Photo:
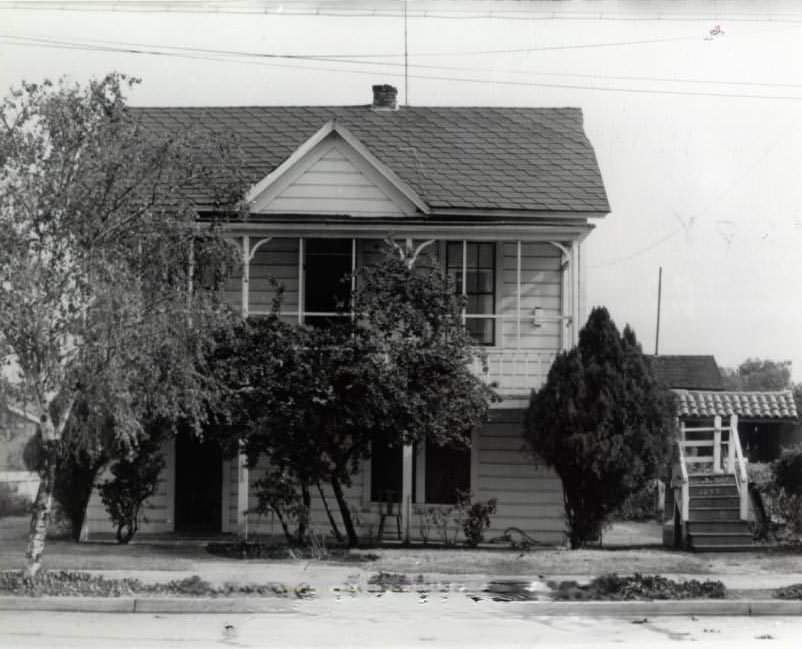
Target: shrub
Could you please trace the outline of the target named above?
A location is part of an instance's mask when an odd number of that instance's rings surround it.
[[[570,544],[575,549],[598,537],[600,530],[613,512],[622,506],[627,497],[641,489],[660,472],[667,462],[670,442],[673,432],[674,401],[672,396],[660,388],[632,330],[627,326],[621,335],[605,308],[595,308],[580,333],[577,347],[558,355],[551,368],[545,385],[531,396],[525,433],[526,440],[533,453],[556,471],[561,478]]]
[[[496,513],[497,499],[491,499],[486,502],[471,502],[471,494],[461,492],[458,497],[456,518],[461,527],[465,537],[465,544],[471,547],[476,547],[483,539],[483,530],[490,527],[490,517]]]
[[[32,504],[32,501],[26,496],[17,492],[16,488],[7,483],[0,482],[0,518],[15,516],[22,516],[29,515]]]
[[[632,576],[621,576],[611,573],[596,578],[586,585],[579,585],[576,581],[548,582],[549,587],[553,589],[553,598],[559,600],[650,600],[703,599],[722,599],[726,597],[726,588],[721,581],[704,581],[692,580],[680,582],[660,576],[643,575],[636,573]]]
[[[140,509],[144,501],[155,493],[159,476],[165,464],[157,442],[150,439],[134,450],[132,456],[119,459],[111,466],[112,480],[105,481],[100,487],[101,498],[116,528],[116,535],[118,542],[124,544],[129,542],[138,529]]]
[[[778,488],[782,489],[787,494],[797,496],[802,495],[802,445],[797,445],[789,448],[783,449],[780,456],[772,465],[774,476],[774,481]]]
[[[253,485],[257,501],[255,512],[262,515],[275,514],[279,521],[288,543],[292,545],[300,544],[304,542],[309,519],[309,507],[304,503],[300,493],[300,484],[288,473],[277,468],[268,472]],[[294,533],[289,527],[296,526]]]
[[[629,495],[615,513],[615,517],[620,520],[629,521],[641,521],[654,520],[658,514],[658,491],[657,482],[653,480],[649,482],[641,489]]]

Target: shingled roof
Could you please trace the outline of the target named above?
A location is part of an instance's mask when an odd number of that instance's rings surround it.
[[[671,388],[681,388],[691,390],[723,390],[725,386],[714,356],[710,355],[662,355],[650,357],[655,376],[662,385]]]
[[[745,420],[758,420],[765,419],[797,421],[798,414],[792,392],[788,390],[755,392],[725,391],[718,392],[710,391],[674,390],[678,398],[678,415],[682,417],[695,418],[705,418],[717,416],[728,417],[734,414]]]
[[[580,108],[416,107],[401,107],[397,110],[374,111],[370,106],[270,106],[262,107],[166,107],[133,109],[147,127],[158,132],[172,132],[189,127],[234,133],[244,153],[244,173],[252,185],[263,179],[331,119],[344,126],[377,158],[409,185],[434,210],[443,209],[580,212],[601,216],[610,210],[595,153],[585,134]]]

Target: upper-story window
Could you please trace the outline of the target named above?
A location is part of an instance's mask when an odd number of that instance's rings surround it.
[[[347,279],[352,269],[352,239],[305,239],[304,280],[304,309],[305,313],[304,322],[316,326],[325,326],[333,321],[335,313],[339,311],[342,305],[347,305],[351,298],[350,283]]]
[[[495,320],[491,317],[481,317],[485,315],[492,316],[495,312],[496,261],[495,256],[495,244],[491,242],[465,242],[456,241],[447,243],[446,258],[447,271],[454,281],[458,293],[463,292],[463,247],[465,251],[465,263],[464,267],[466,303],[466,327],[476,344],[491,346],[495,344]]]

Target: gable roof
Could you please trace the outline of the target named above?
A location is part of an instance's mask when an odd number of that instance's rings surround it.
[[[678,416],[683,417],[706,417],[738,415],[740,419],[770,419],[790,421],[796,421],[799,417],[791,390],[779,391],[743,392],[735,391],[708,391],[674,390],[678,398]]]
[[[373,155],[434,210],[454,209],[565,212],[581,212],[600,216],[610,211],[595,153],[584,132],[580,108],[415,107],[404,107],[391,111],[377,111],[368,106],[267,106],[263,107],[153,107],[132,109],[148,129],[166,133],[191,127],[235,134],[244,155],[244,172],[249,183],[256,184],[277,168],[329,121],[341,125]],[[204,195],[196,197],[203,204]]]
[[[650,357],[655,376],[662,385],[671,388],[680,388],[690,390],[723,390],[725,386],[714,356],[710,355],[661,355]]]

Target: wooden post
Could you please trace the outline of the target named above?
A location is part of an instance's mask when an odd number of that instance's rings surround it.
[[[299,324],[303,324],[304,316],[304,302],[305,298],[304,291],[304,237],[299,237],[298,274],[298,307],[297,316]]]
[[[516,349],[520,351],[521,335],[521,326],[522,278],[522,272],[521,268],[522,264],[522,244],[521,240],[518,240],[516,250],[516,336]],[[503,339],[503,329],[502,331],[502,341]]]
[[[402,492],[401,505],[402,541],[407,544],[410,540],[411,518],[412,491],[413,479],[413,463],[414,459],[413,448],[412,444],[405,444],[402,449]]]
[[[249,498],[249,473],[245,454],[239,453],[237,460],[237,491],[236,526],[239,534],[247,539],[247,513]],[[243,235],[243,244],[242,296],[241,313],[243,318],[247,318],[249,314],[249,287],[251,252],[250,247],[250,239],[249,235]]]
[[[735,462],[736,456],[735,450],[736,448],[736,441],[734,437],[738,435],[737,424],[737,415],[731,415],[730,420],[728,442],[728,473],[735,474],[738,469]],[[735,419],[735,426],[733,426],[733,419]]]
[[[721,458],[721,444],[722,422],[721,416],[716,415],[714,419],[714,435],[713,458],[713,473],[722,473]]]

